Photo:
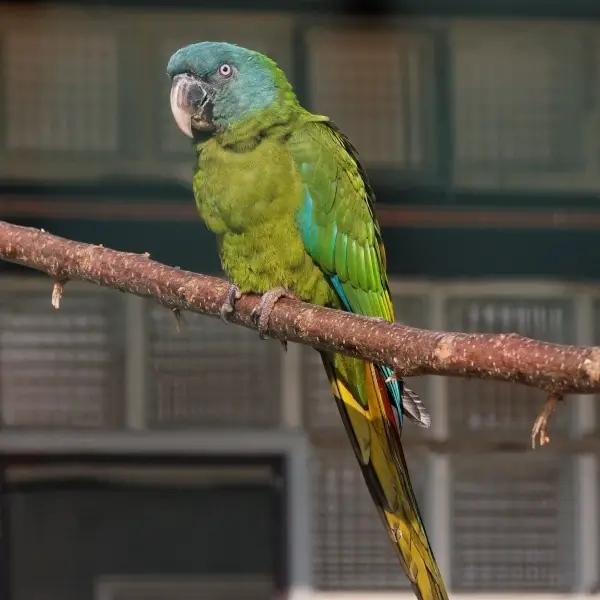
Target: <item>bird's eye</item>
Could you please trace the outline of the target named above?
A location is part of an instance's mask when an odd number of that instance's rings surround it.
[[[220,76],[224,78],[228,78],[232,76],[233,70],[231,65],[227,63],[224,63],[219,66],[218,72]]]

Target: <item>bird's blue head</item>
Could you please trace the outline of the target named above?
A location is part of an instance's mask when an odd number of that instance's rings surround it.
[[[196,132],[211,132],[220,131],[235,123],[241,122],[267,108],[276,101],[278,89],[289,84],[274,62],[262,54],[230,43],[204,42],[185,46],[174,53],[168,62],[167,73],[172,78],[171,107],[177,125],[188,136],[193,138]]]

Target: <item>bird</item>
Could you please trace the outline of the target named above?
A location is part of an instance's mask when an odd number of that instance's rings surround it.
[[[273,60],[260,52],[227,42],[204,41],[181,47],[170,57],[166,70],[171,82],[170,103],[175,124],[189,138],[197,156],[193,170],[193,192],[199,216],[215,236],[222,267],[231,284],[219,315],[227,322],[234,310],[236,301],[244,294],[261,295],[253,314],[260,334],[264,338],[273,306],[284,297],[393,322],[395,317],[386,268],[386,254],[374,208],[375,197],[365,170],[352,143],[328,117],[307,111],[300,103],[286,75]],[[331,352],[319,352],[335,402],[373,502],[417,598],[424,600],[446,600],[448,596],[414,493],[400,440],[405,417],[427,428],[431,419],[421,400],[390,367]],[[356,85],[361,85],[360,73],[356,73]]]

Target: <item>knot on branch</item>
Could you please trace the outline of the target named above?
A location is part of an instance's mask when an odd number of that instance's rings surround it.
[[[455,342],[456,334],[450,333],[443,333],[439,338],[434,351],[433,358],[438,364],[440,368],[444,369],[450,360],[451,360],[455,353]]]
[[[592,348],[589,353],[589,356],[583,361],[582,368],[582,374],[588,381],[593,382],[600,380],[600,348]]]

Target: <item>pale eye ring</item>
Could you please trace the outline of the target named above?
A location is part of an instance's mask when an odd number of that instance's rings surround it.
[[[218,71],[219,75],[224,78],[230,78],[233,73],[233,69],[231,65],[227,63],[224,63],[219,66]]]

